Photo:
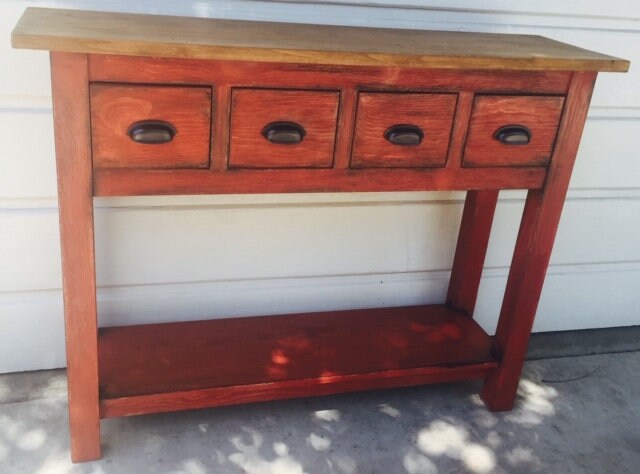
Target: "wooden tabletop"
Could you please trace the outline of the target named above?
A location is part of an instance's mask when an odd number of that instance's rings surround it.
[[[12,45],[18,48],[87,53],[169,57],[373,66],[394,66],[455,69],[482,69],[628,71],[629,61],[575,47],[539,36],[409,30],[294,24],[115,13],[39,8],[27,8],[12,33]]]

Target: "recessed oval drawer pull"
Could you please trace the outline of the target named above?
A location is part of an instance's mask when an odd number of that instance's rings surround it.
[[[531,133],[529,129],[522,125],[507,125],[498,129],[494,134],[494,138],[504,144],[509,145],[525,145],[529,143],[531,138]]]
[[[305,129],[300,125],[294,122],[281,121],[277,122],[272,122],[263,127],[262,134],[269,142],[277,144],[296,144],[302,142],[306,133]]]
[[[391,127],[385,131],[384,136],[386,140],[395,145],[406,146],[416,146],[420,144],[424,137],[424,133],[419,126],[408,124],[399,124]]]
[[[175,128],[168,122],[148,120],[149,121],[142,121],[132,124],[127,131],[127,133],[132,140],[141,144],[165,144],[172,141],[177,132]]]

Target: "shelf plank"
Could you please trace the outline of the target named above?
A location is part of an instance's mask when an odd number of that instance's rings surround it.
[[[304,379],[226,387],[210,388],[106,399],[101,400],[100,413],[102,418],[108,418],[230,405],[313,396],[318,396],[357,391],[459,381],[485,378],[497,365],[496,361],[450,367],[439,366],[386,371],[361,374],[321,377],[312,379]]]
[[[492,339],[466,314],[454,311],[443,305],[434,305],[226,319],[104,328],[99,330],[99,370],[103,417],[144,412],[166,411],[171,405],[178,409],[354,390],[469,378],[469,369],[478,378],[497,365],[491,354]]]

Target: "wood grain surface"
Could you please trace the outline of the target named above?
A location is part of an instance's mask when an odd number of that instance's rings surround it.
[[[189,87],[146,85],[103,84],[92,84],[90,89],[93,160],[94,166],[99,168],[208,168],[210,156],[212,93],[210,87]],[[133,123],[147,120],[162,121],[171,124],[176,130],[175,136],[168,144],[143,144],[133,141],[126,132]]]
[[[271,169],[265,170],[243,169],[232,169],[225,172],[211,172],[207,170],[160,170],[97,169],[94,174],[94,192],[96,196],[113,196],[201,194],[231,194],[329,192],[361,192],[496,189],[535,189],[543,186],[547,170],[542,167],[479,167],[458,169],[450,168],[392,168],[378,169],[374,168],[354,170],[348,169]]]
[[[443,167],[446,162],[457,98],[457,94],[399,93],[375,93],[361,92],[358,97],[351,166],[355,168],[378,167]],[[393,144],[385,138],[385,132],[394,125],[408,124],[418,127],[424,135],[420,145],[406,146]]]
[[[207,388],[105,399],[100,402],[101,417],[106,418],[221,406],[311,396],[318,396],[356,391],[390,388],[478,379],[483,378],[498,365],[494,360],[480,363],[455,366],[442,366],[389,370],[349,375],[330,375],[318,378],[259,383],[238,386]]]
[[[381,65],[411,67],[485,69],[627,71],[628,61],[597,53],[538,36],[384,29],[242,21],[34,8],[28,8],[13,31],[12,40],[13,47],[89,53],[209,59],[355,65]]]
[[[56,159],[57,168],[65,327],[65,339],[66,345],[71,459],[75,462],[94,460],[101,458],[98,395],[98,371],[97,316],[91,150],[90,134],[89,99],[86,55],[67,53],[51,53],[51,61]]]
[[[475,97],[463,158],[463,166],[544,166],[549,162],[553,150],[565,97],[557,96],[509,96],[479,95]],[[502,143],[494,137],[496,130],[507,125],[521,125],[530,130],[531,138],[528,144],[511,145]]]
[[[234,89],[232,93],[231,108],[229,168],[330,168],[333,164],[339,100],[340,96],[338,91],[308,91],[284,89]],[[272,143],[263,136],[262,131],[269,124],[276,122],[293,122],[304,129],[304,137],[300,143],[292,144]]]
[[[329,380],[333,377],[436,366],[444,367],[491,362],[491,339],[473,320],[442,305],[396,308],[385,308],[276,316],[267,316],[106,328],[100,329],[99,344],[100,390],[102,399],[219,387],[229,387],[308,379]]]
[[[197,60],[178,58],[159,58],[136,56],[117,56],[92,53],[89,57],[89,73],[91,82],[117,82],[209,85],[213,82],[231,84],[235,87],[260,87],[264,88],[333,89],[348,87],[360,90],[445,92],[458,91],[546,94],[566,94],[572,74],[566,71],[513,71],[425,69],[412,67],[402,67],[334,65],[274,62],[254,62],[218,60]]]
[[[453,309],[464,312],[469,316],[473,316],[494,215],[499,193],[498,189],[484,191],[468,191],[466,197],[449,284],[446,302]]]

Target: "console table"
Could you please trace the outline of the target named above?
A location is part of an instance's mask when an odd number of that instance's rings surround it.
[[[536,36],[415,31],[235,21],[28,8],[12,34],[13,47],[50,50],[59,197],[72,459],[77,462],[100,458],[100,418],[131,415],[351,391],[470,379],[485,379],[481,397],[490,410],[510,410],[513,405],[526,349],[597,71],[627,71],[629,62]],[[182,194],[414,191],[422,190],[467,190],[447,299],[435,305],[97,328],[94,246],[93,197]],[[492,338],[472,318],[495,207],[500,189],[524,189],[528,191],[496,333]]]

